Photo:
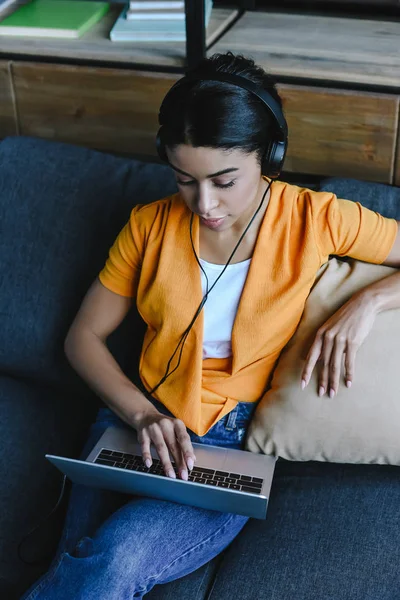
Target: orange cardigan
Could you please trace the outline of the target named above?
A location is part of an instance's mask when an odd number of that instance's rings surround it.
[[[257,402],[268,385],[274,367],[281,351],[296,329],[317,271],[330,255],[349,256],[369,262],[380,263],[388,256],[397,234],[396,220],[386,218],[351,201],[339,200],[331,193],[315,192],[281,182],[273,182],[271,188],[271,195],[260,229],[232,332],[232,358],[202,360],[203,311],[186,339],[179,368],[159,387],[154,396],[190,429],[200,436],[205,435],[215,423],[234,408],[238,401]],[[111,249],[107,262],[99,277],[103,285],[115,293],[136,298],[138,310],[147,325],[139,367],[141,379],[147,390],[151,390],[164,375],[167,363],[184,331],[194,315],[202,297],[200,271],[192,251],[189,234],[190,212],[179,194],[145,205],[137,205]],[[196,251],[199,255],[199,220],[195,216],[193,224],[193,237]],[[176,354],[171,370],[178,364]]]

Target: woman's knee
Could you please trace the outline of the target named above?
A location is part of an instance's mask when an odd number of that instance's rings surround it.
[[[142,504],[135,499],[126,504],[109,517],[98,529],[92,537],[86,536],[79,541],[71,555],[79,559],[96,558],[110,571],[120,571],[133,573],[148,570],[156,545],[162,542],[163,532],[161,531],[165,526],[162,519],[152,518],[144,518],[138,505]]]
[[[146,545],[140,544],[140,539],[135,546],[126,542],[123,537],[118,535],[113,538],[108,536],[105,537],[97,536],[93,538],[87,537],[81,539],[76,546],[71,556],[76,559],[80,559],[89,563],[94,560],[97,564],[101,563],[102,569],[108,572],[108,576],[112,579],[114,575],[119,578],[123,573],[130,574],[131,578],[136,572],[140,573],[147,559]]]

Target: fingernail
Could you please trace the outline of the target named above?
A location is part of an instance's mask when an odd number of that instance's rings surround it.
[[[148,468],[150,468],[152,463],[151,464],[151,460],[150,459],[146,459],[145,462],[145,466]]]
[[[303,379],[302,378],[301,385],[301,389],[304,390],[306,386],[306,381]]]
[[[188,480],[188,472],[186,470],[182,470],[181,473],[181,478],[184,480]]]
[[[322,386],[320,386],[319,389],[319,395],[320,397],[324,395],[325,393],[325,388]]]
[[[329,392],[329,395],[332,400],[333,397],[334,399],[335,393],[334,389],[331,388]]]
[[[346,383],[347,388],[351,388],[352,384],[353,383],[349,380],[347,380]]]
[[[168,477],[173,478],[175,479],[176,477],[176,475],[174,471],[173,470],[169,470],[171,471],[168,471]]]
[[[190,458],[188,458],[187,461],[187,465],[189,470],[192,470],[194,465],[193,460]]]

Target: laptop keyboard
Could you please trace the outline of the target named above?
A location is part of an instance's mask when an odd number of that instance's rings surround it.
[[[241,474],[194,466],[188,476],[188,481],[195,482],[201,484],[224,488],[256,494],[260,494],[264,479],[253,477]],[[163,469],[160,459],[152,459],[153,463],[150,468],[146,467],[141,456],[111,450],[103,448],[93,463],[129,470],[167,477]],[[177,476],[179,474],[173,461],[171,462]]]

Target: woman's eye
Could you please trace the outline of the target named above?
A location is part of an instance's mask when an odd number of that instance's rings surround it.
[[[214,182],[215,187],[224,189],[232,187],[235,183],[235,179],[225,184]],[[183,181],[179,179],[177,179],[177,184],[183,186],[187,186],[195,184],[196,182],[192,180],[188,181]]]
[[[235,181],[233,180],[225,184],[221,184],[221,183],[214,182],[214,185],[219,188],[228,188],[232,187],[235,183]]]

